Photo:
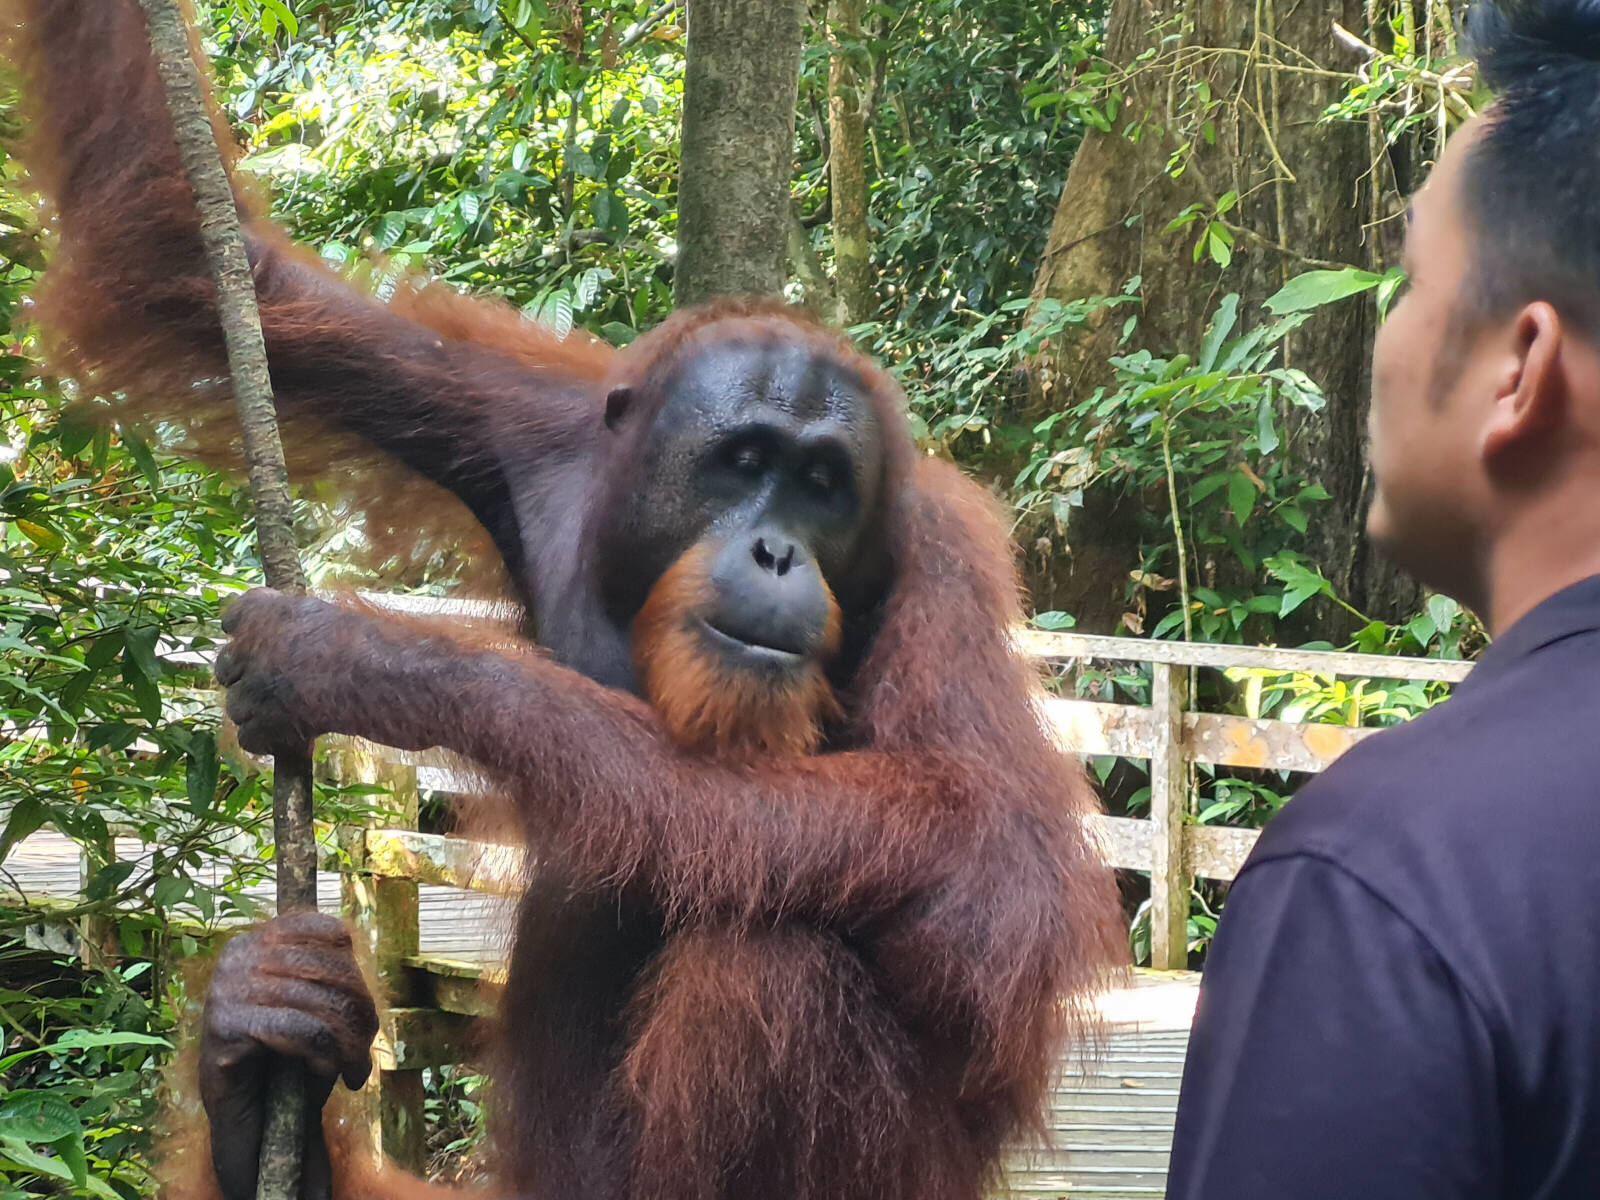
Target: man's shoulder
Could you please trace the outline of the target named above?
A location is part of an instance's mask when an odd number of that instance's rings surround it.
[[[1600,904],[1600,877],[1591,869],[1600,853],[1600,736],[1600,688],[1592,687],[1590,671],[1551,670],[1532,659],[1523,669],[1496,677],[1493,686],[1470,688],[1415,720],[1368,738],[1305,787],[1270,821],[1244,867],[1247,874],[1266,864],[1301,857],[1326,861],[1362,883],[1444,948],[1468,939],[1524,938],[1531,923],[1561,923]]]
[[[1447,777],[1482,778],[1461,760],[1474,752],[1468,733],[1477,716],[1468,705],[1452,700],[1404,724],[1386,729],[1359,743],[1297,792],[1264,830],[1252,862],[1304,852],[1342,863],[1371,839],[1387,839],[1398,825],[1423,825],[1454,820],[1454,810],[1470,803],[1471,796],[1457,786],[1441,786]],[[1487,758],[1491,750],[1480,740],[1477,752]]]
[[[1250,862],[1307,853],[1328,859],[1365,878],[1386,870],[1409,874],[1420,861],[1438,862],[1452,846],[1467,858],[1492,845],[1507,863],[1559,850],[1564,836],[1600,837],[1600,828],[1589,818],[1600,798],[1600,739],[1593,732],[1600,720],[1600,689],[1556,680],[1530,666],[1487,687],[1468,689],[1415,719],[1367,738],[1304,787],[1267,826]]]

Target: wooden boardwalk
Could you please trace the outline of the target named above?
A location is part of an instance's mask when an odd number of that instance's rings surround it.
[[[1052,1103],[1050,1122],[1055,1144],[1048,1149],[1016,1151],[1009,1162],[1010,1194],[1020,1200],[1163,1197],[1183,1059],[1198,986],[1197,975],[1140,973],[1127,988],[1106,994],[1100,1002],[1111,1032],[1095,1061],[1066,1063]],[[423,885],[420,889],[420,947],[422,955],[489,965],[503,959],[508,937],[510,900],[451,888]],[[15,847],[0,870],[0,891],[36,900],[71,900],[80,890],[78,850],[61,834],[40,832]],[[339,911],[339,879],[325,872],[319,878],[320,905],[327,911]],[[118,855],[135,860],[143,850],[136,841],[119,839]],[[270,905],[270,888],[262,886],[259,899]]]

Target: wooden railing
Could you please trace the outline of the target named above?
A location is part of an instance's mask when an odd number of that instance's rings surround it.
[[[1190,766],[1199,762],[1224,767],[1319,772],[1377,730],[1324,723],[1299,723],[1188,711],[1189,674],[1196,669],[1249,669],[1330,677],[1456,683],[1467,677],[1470,663],[1331,652],[1148,641],[1071,634],[1026,632],[1019,639],[1025,650],[1046,663],[1097,660],[1148,665],[1152,673],[1150,705],[1142,706],[1055,699],[1045,701],[1046,718],[1063,747],[1084,755],[1111,755],[1150,761],[1149,819],[1096,817],[1095,831],[1107,861],[1115,867],[1151,872],[1151,966],[1177,970],[1186,965],[1189,900],[1193,878],[1233,879],[1259,836],[1255,830],[1194,825],[1190,820]]]
[[[1042,720],[1065,750],[1149,761],[1150,816],[1142,818],[1096,816],[1089,831],[1114,867],[1150,872],[1152,966],[1172,970],[1186,965],[1189,899],[1195,877],[1224,880],[1235,876],[1257,838],[1255,830],[1195,825],[1191,817],[1192,765],[1319,772],[1376,730],[1317,723],[1298,723],[1189,711],[1189,684],[1194,671],[1248,669],[1325,677],[1455,683],[1467,676],[1466,663],[1325,652],[1162,642],[1029,631],[1018,634],[1019,649],[1045,664],[1068,667],[1089,662],[1140,664],[1151,670],[1150,703],[1142,705],[1047,697],[1042,702]],[[374,747],[339,747],[329,758],[329,771],[346,782],[382,783],[390,793],[371,827],[339,829],[324,858],[324,868],[340,873],[340,904],[366,942],[387,1014],[377,1047],[370,1117],[384,1151],[406,1166],[423,1166],[422,1070],[467,1060],[475,1043],[477,1021],[493,1011],[498,968],[420,952],[419,884],[514,896],[524,880],[524,856],[520,849],[417,832],[418,771],[429,767]]]

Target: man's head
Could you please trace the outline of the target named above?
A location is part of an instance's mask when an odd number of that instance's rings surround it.
[[[1600,0],[1479,0],[1468,17],[1468,34],[1497,103],[1457,134],[1411,208],[1405,264],[1412,283],[1377,339],[1373,367],[1372,462],[1377,488],[1369,531],[1397,560],[1427,583],[1456,595],[1498,623],[1571,580],[1547,578],[1559,563],[1589,557],[1583,574],[1600,570],[1600,128]],[[1516,601],[1497,594],[1512,563],[1533,589],[1543,594]]]

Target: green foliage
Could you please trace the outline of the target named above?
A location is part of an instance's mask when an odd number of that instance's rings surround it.
[[[577,320],[621,343],[664,316],[670,303],[670,264],[674,254],[677,122],[681,104],[681,47],[676,25],[646,22],[660,7],[647,2],[584,6],[585,23],[544,2],[454,4],[433,0],[396,4],[372,2],[342,5],[338,20],[310,24],[287,42],[273,29],[221,22],[219,67],[227,84],[228,108],[250,150],[244,165],[272,182],[280,215],[331,263],[369,274],[365,255],[383,255],[383,271],[424,270],[458,285],[496,294],[563,329]]]
[[[1253,588],[1267,559],[1293,547],[1307,529],[1310,508],[1327,496],[1280,456],[1282,416],[1292,408],[1315,412],[1323,405],[1320,390],[1302,371],[1277,364],[1283,342],[1306,318],[1298,314],[1240,331],[1238,296],[1225,297],[1196,353],[1159,358],[1144,350],[1112,359],[1116,384],[1077,399],[1033,426],[1034,445],[1014,484],[1023,513],[1045,511],[1063,534],[1091,485],[1135,495],[1152,494],[1166,498],[1159,517],[1148,518],[1144,568],[1134,582],[1139,594],[1176,593],[1178,601],[1149,631],[1158,638],[1178,633],[1211,641],[1243,641],[1252,618],[1285,616],[1285,588]],[[1193,585],[1189,561],[1220,555],[1237,562],[1246,586],[1231,584],[1220,571],[1201,572]],[[1060,326],[1033,326],[1032,337],[1052,337]]]

